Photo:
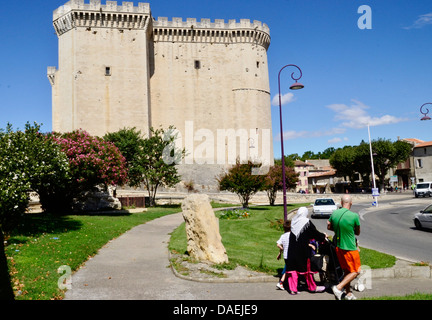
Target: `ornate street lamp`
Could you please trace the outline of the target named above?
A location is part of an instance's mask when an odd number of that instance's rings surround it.
[[[279,100],[280,122],[281,147],[282,163],[282,168],[283,190],[283,194],[284,216],[284,221],[288,220],[287,219],[287,211],[286,188],[286,179],[285,166],[284,151],[283,134],[282,111],[281,93],[280,84],[280,77],[282,70],[288,67],[294,67],[298,69],[300,73],[300,75],[298,78],[294,77],[294,71],[291,75],[291,78],[296,82],[290,86],[290,90],[296,90],[303,89],[304,85],[298,82],[302,77],[302,73],[301,69],[297,66],[292,64],[290,64],[283,67],[279,72],[278,78]]]
[[[432,103],[427,103],[423,104],[420,108],[420,112],[424,115],[424,117],[420,119],[422,120],[430,120],[432,119],[428,116],[426,115],[429,113],[429,109],[425,108],[426,110],[426,112],[423,112],[422,110],[424,106],[430,104],[432,105]]]

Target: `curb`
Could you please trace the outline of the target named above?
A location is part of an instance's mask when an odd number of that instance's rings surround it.
[[[403,278],[432,279],[432,266],[416,266],[408,265],[403,267],[395,266],[390,268],[370,269],[372,279],[390,279]],[[265,283],[277,281],[277,277],[269,275],[240,277],[224,278],[213,277],[215,278],[194,277],[181,274],[177,271],[171,262],[171,252],[168,251],[169,263],[170,268],[175,276],[184,280],[206,283]],[[397,259],[396,263],[409,264],[413,263],[413,262],[401,259]]]
[[[396,278],[423,278],[428,279],[432,278],[432,266],[418,266],[406,265],[402,267],[395,266],[390,268],[375,269],[371,270],[372,272],[372,278],[382,278],[380,279],[389,278],[389,279]],[[404,264],[411,264],[415,262],[399,259],[398,259],[396,263],[401,262]]]

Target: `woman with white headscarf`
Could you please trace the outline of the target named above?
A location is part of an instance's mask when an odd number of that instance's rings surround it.
[[[322,286],[317,286],[313,278],[313,272],[311,271],[310,260],[310,248],[309,244],[311,239],[321,242],[325,240],[326,234],[318,231],[313,223],[308,218],[308,209],[305,207],[300,207],[291,222],[291,231],[288,252],[288,257],[286,266],[286,270],[288,278],[288,282],[291,294],[297,294],[298,274],[304,275],[310,292],[323,292],[326,288]]]

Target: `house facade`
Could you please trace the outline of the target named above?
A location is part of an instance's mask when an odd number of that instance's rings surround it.
[[[424,182],[428,181],[432,181],[432,140],[427,142],[420,143],[413,147],[413,159],[415,171],[415,175],[416,183]]]

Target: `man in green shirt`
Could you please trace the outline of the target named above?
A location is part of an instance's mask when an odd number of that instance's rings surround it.
[[[342,298],[344,287],[346,293],[345,298],[349,300],[355,299],[354,295],[351,292],[350,283],[359,275],[361,266],[359,253],[356,242],[355,236],[360,235],[360,223],[358,214],[350,211],[352,204],[352,197],[348,194],[342,195],[341,202],[342,208],[335,210],[329,219],[327,229],[335,232],[334,238],[335,236],[337,239],[336,253],[341,267],[344,272],[344,278],[338,285],[331,287],[338,301]]]

